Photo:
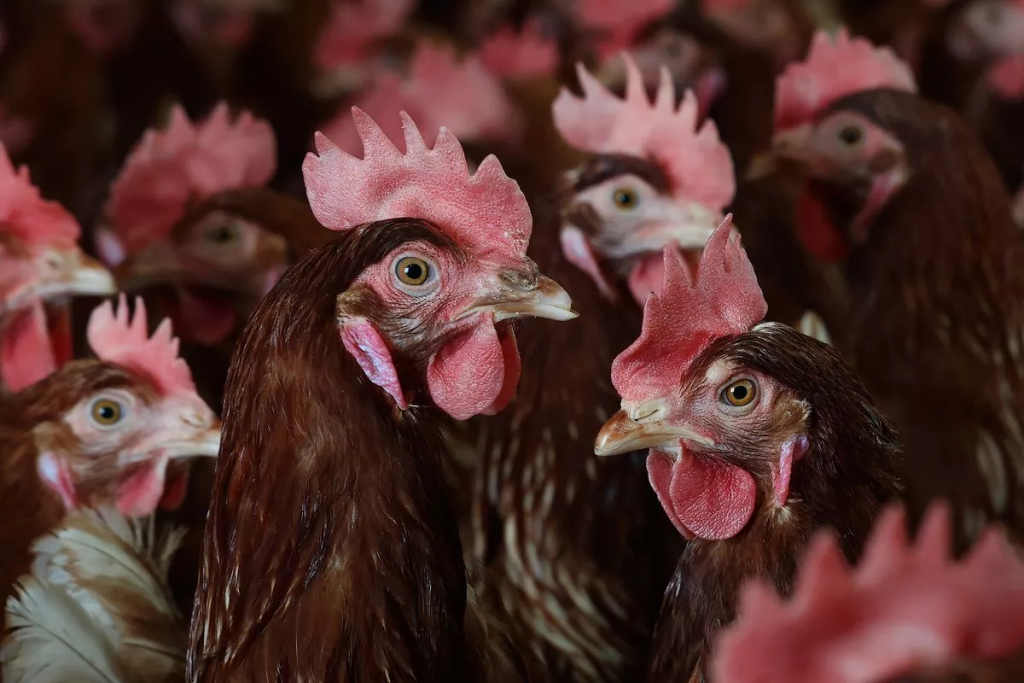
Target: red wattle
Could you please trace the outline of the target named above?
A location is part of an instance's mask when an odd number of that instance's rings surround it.
[[[800,240],[808,251],[817,258],[827,262],[841,262],[849,255],[849,247],[841,232],[830,220],[824,203],[808,188],[804,188],[799,197],[797,204],[797,229]]]

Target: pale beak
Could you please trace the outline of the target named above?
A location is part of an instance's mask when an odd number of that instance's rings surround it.
[[[606,456],[623,454],[651,448],[675,448],[680,440],[688,441],[705,445],[712,445],[708,439],[686,428],[673,426],[657,420],[639,422],[633,419],[626,410],[620,410],[607,421],[597,436],[594,449],[596,456]]]
[[[787,164],[794,164],[803,165],[809,162],[805,150],[815,129],[809,124],[805,124],[778,133],[773,137],[771,150],[756,155],[749,164],[745,177],[747,181],[755,181],[773,174],[777,172]]]
[[[68,249],[47,251],[39,260],[39,279],[25,294],[25,298],[50,300],[74,296],[109,296],[117,293],[117,286],[111,273],[99,262],[87,256],[77,246]]]
[[[171,281],[176,281],[181,278],[184,272],[170,244],[163,243],[153,245],[134,255],[129,256],[114,268],[114,274],[122,290],[130,291],[156,284],[161,284]]]
[[[533,287],[505,287],[500,294],[476,301],[460,314],[456,320],[480,313],[493,313],[495,322],[529,317],[542,318],[560,321],[566,321],[578,317],[578,313],[572,310],[571,298],[565,290],[553,280],[545,276],[538,276]]]
[[[219,419],[215,419],[207,425],[179,423],[162,427],[147,438],[145,444],[127,458],[127,462],[149,460],[157,453],[171,460],[180,460],[204,457],[218,457],[221,439],[221,423]]]

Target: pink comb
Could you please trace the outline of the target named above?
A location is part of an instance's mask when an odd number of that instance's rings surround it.
[[[148,324],[144,304],[141,298],[136,298],[134,317],[130,320],[125,294],[120,294],[116,312],[114,306],[109,300],[98,307],[91,315],[87,329],[87,338],[90,346],[98,358],[105,362],[127,368],[150,379],[161,393],[168,394],[196,391],[190,371],[185,361],[178,356],[179,341],[172,334],[170,319],[163,320],[152,336],[148,336]]]
[[[789,66],[776,80],[775,125],[777,132],[809,122],[834,102],[848,95],[869,89],[884,88],[915,92],[917,88],[911,69],[889,47],[876,47],[867,39],[850,37],[846,29],[840,29],[833,40],[825,31],[818,31],[814,36],[807,59]]]
[[[734,170],[729,149],[720,141],[715,123],[707,121],[698,129],[699,105],[691,90],[685,93],[682,103],[676,108],[675,88],[667,68],[662,67],[659,87],[653,105],[648,99],[642,76],[634,61],[624,54],[627,75],[625,98],[621,99],[614,95],[581,65],[576,66],[584,96],[580,99],[564,88],[553,105],[554,122],[562,137],[572,146],[589,152],[627,154],[649,158],[658,162],[671,178],[673,196],[701,203],[711,210],[720,211],[731,202],[735,192]]]
[[[490,72],[496,75],[509,78],[543,76],[552,74],[559,64],[559,51],[556,42],[543,34],[540,22],[536,19],[531,19],[523,25],[521,31],[517,33],[511,25],[505,25],[483,40],[479,49],[480,59]]]
[[[168,125],[163,131],[149,130],[128,157],[122,170],[112,186],[106,212],[111,225],[129,253],[133,253],[167,237],[174,224],[184,216],[190,201],[230,189],[264,185],[272,177],[276,167],[276,143],[270,125],[244,112],[232,121],[227,104],[218,104],[206,120],[194,126],[180,106],[173,107]]]
[[[483,160],[474,175],[469,173],[463,149],[454,135],[442,128],[432,149],[428,148],[414,122],[405,112],[401,112],[406,150],[403,154],[368,115],[353,107],[352,116],[364,150],[361,160],[339,149],[322,134],[317,133],[315,141],[317,153],[307,155],[302,167],[309,201],[317,220],[329,229],[342,230],[364,223],[403,217],[417,218],[433,222],[471,252],[475,258],[502,258],[511,253],[514,259],[521,259],[526,250],[532,228],[532,219],[526,199],[515,181],[506,176],[497,158],[491,155]]]
[[[921,527],[916,545],[906,541],[905,516],[900,508],[889,509],[881,516],[859,566],[851,572],[834,537],[823,533],[813,540],[802,563],[793,597],[785,602],[762,582],[752,582],[744,588],[738,621],[721,634],[713,666],[714,679],[731,683],[767,683],[771,681],[854,683],[888,680],[931,666],[947,664],[958,658],[993,659],[1010,654],[1024,644],[1024,564],[997,530],[989,529],[967,557],[959,563],[950,558],[949,506],[938,504],[932,507]]]
[[[670,247],[665,250],[665,271],[661,295],[652,294],[645,304],[641,336],[616,358],[612,367],[612,384],[624,400],[634,402],[667,395],[678,389],[678,380],[691,362],[715,339],[748,331],[766,315],[767,307],[753,269],[740,243],[739,234],[732,229],[730,214],[722,222],[709,239],[703,251],[695,283],[681,259]]]
[[[397,32],[408,17],[414,5],[413,0],[356,0],[352,2],[335,2],[331,14],[318,39],[315,49],[315,61],[320,68],[326,70],[340,66],[357,64],[362,61],[372,44]]]
[[[514,110],[500,82],[483,65],[478,58],[471,56],[459,61],[453,49],[424,42],[419,45],[411,60],[409,76],[404,80],[390,73],[379,78],[375,86],[366,92],[357,106],[378,121],[394,142],[400,144],[402,139],[397,112],[404,110],[414,115],[427,140],[433,140],[442,125],[462,139],[515,138],[519,127]],[[331,138],[344,151],[354,154],[358,152],[360,136],[349,116],[342,114],[327,126]]]
[[[11,236],[30,247],[62,247],[74,244],[80,236],[80,227],[74,217],[59,204],[42,198],[38,190],[31,182],[28,169],[24,166],[16,170],[4,147],[0,144],[0,232]]]

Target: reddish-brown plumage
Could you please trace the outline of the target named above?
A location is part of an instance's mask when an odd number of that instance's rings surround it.
[[[987,520],[1007,521],[1018,534],[1024,527],[1024,496],[1019,482],[1024,471],[1024,438],[1021,431],[1024,394],[1021,356],[1024,315],[1024,244],[1011,216],[1009,198],[990,159],[964,123],[953,112],[907,93],[878,90],[853,95],[834,104],[829,112],[854,111],[903,144],[907,180],[883,205],[860,244],[856,239],[845,272],[851,299],[846,331],[837,341],[899,431],[907,456],[903,477],[912,514],[920,514],[934,497],[950,498],[957,515],[960,541],[973,536]],[[813,186],[836,226],[848,231],[849,217],[864,204],[864,188],[817,182]]]
[[[78,439],[63,420],[63,416],[77,403],[93,393],[104,389],[124,388],[144,400],[154,401],[157,396],[155,390],[143,379],[127,370],[95,360],[84,360],[70,363],[57,372],[17,394],[0,399],[0,498],[0,543],[5,550],[0,567],[0,591],[4,600],[11,595],[15,580],[29,570],[31,543],[41,535],[54,529],[64,518],[66,509],[60,495],[45,484],[38,473],[37,459],[43,449],[67,459],[76,479],[76,494],[83,505],[94,505],[113,502],[122,471],[117,465],[117,453],[88,457],[81,453]]]
[[[208,524],[200,589],[193,615],[189,662],[190,680],[376,680],[409,681],[505,680],[526,678],[526,660],[518,657],[497,623],[467,612],[466,571],[456,521],[443,481],[443,448],[437,412],[422,406],[400,411],[388,394],[372,384],[342,344],[336,320],[337,297],[366,269],[403,244],[418,240],[461,254],[460,248],[433,226],[416,219],[376,222],[345,231],[336,242],[315,251],[288,271],[250,319],[228,376],[223,447]],[[447,340],[423,330],[397,330],[380,301],[371,295],[360,298],[361,312],[382,329],[411,342],[394,360],[407,389],[422,395],[425,361]]]
[[[829,526],[839,531],[843,553],[855,559],[884,503],[897,495],[895,460],[898,450],[895,433],[876,409],[862,384],[830,347],[778,324],[763,324],[744,334],[719,339],[700,354],[683,377],[682,396],[698,391],[710,366],[722,360],[772,379],[783,388],[774,419],[760,431],[731,435],[714,450],[714,457],[744,467],[758,484],[755,514],[740,533],[724,541],[692,540],[688,545],[666,590],[654,639],[649,681],[700,681],[700,673],[707,664],[712,635],[735,617],[740,587],[746,579],[757,576],[772,582],[783,594],[791,591],[798,555],[815,530]],[[782,510],[773,504],[772,470],[779,455],[772,445],[788,434],[805,432],[809,448],[793,469],[787,505]],[[793,410],[803,404],[806,416]]]

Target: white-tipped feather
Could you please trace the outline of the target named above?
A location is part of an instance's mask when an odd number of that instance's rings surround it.
[[[9,683],[64,683],[71,680],[80,683],[118,683],[128,680],[123,674],[117,661],[114,646],[107,638],[109,633],[97,628],[85,610],[60,587],[26,576],[16,596],[9,600],[6,613],[9,634],[0,649],[3,680]]]
[[[70,603],[89,626],[88,642],[102,641],[114,655],[127,680],[152,681],[179,681],[184,679],[185,625],[166,586],[170,562],[184,535],[181,529],[165,529],[158,533],[152,518],[131,520],[110,509],[79,511],[69,516],[61,527],[35,544],[36,555],[30,580],[50,593],[62,593],[63,605]],[[18,603],[13,599],[8,606],[9,616],[18,611],[32,615],[37,603]],[[5,649],[5,668],[22,665],[14,659],[8,660]],[[11,657],[34,656],[34,652],[22,649]],[[97,653],[94,647],[82,653],[82,659]],[[101,668],[97,662],[91,668]]]
[[[831,337],[823,320],[814,311],[806,311],[796,326],[796,330],[805,335],[827,344],[831,345]]]

